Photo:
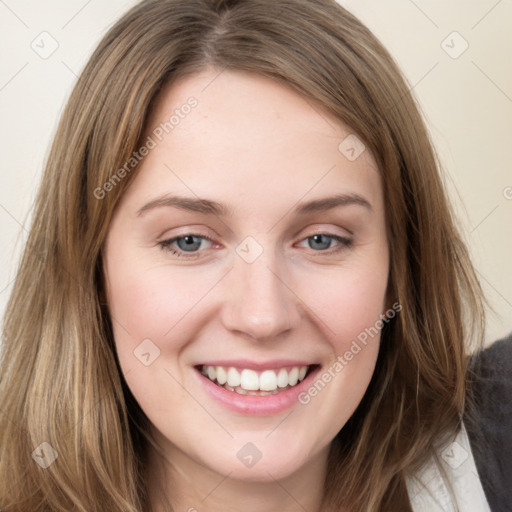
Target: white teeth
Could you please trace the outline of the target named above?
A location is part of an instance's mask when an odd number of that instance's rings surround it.
[[[285,388],[292,387],[305,378],[309,366],[293,367],[289,369],[282,368],[279,370],[265,370],[258,374],[255,370],[249,369],[243,369],[240,373],[235,367],[209,366],[203,366],[200,372],[211,380],[231,391],[241,392],[239,394],[255,394],[252,392],[270,392],[267,394],[274,394],[279,392],[279,388]]]
[[[259,389],[263,391],[272,391],[277,389],[277,378],[275,372],[272,370],[266,370],[261,373],[259,380]]]
[[[259,381],[258,374],[254,370],[244,369],[241,374],[241,381],[240,385],[242,389],[255,391],[259,389]]]
[[[236,369],[232,367],[228,369],[227,374],[227,383],[230,387],[234,388],[241,385],[241,376],[239,372]]]
[[[207,369],[207,374],[209,379],[213,381],[214,380],[216,379],[216,370],[214,367],[210,366],[208,366]]]
[[[300,368],[294,367],[290,372],[288,378],[288,382],[290,386],[292,386],[296,385],[298,381],[299,369]]]
[[[285,388],[288,384],[288,373],[285,369],[281,369],[278,374],[277,377],[277,385],[281,388]]]
[[[216,368],[216,378],[219,384],[224,385],[227,381],[227,374],[224,368],[219,366],[217,367]]]

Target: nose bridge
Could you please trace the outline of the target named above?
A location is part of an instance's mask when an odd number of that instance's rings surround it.
[[[224,322],[228,329],[243,332],[255,339],[260,340],[272,338],[289,329],[297,322],[299,315],[293,293],[288,289],[283,271],[283,266],[278,259],[278,255],[269,244],[264,248],[262,242],[257,242],[260,248],[255,244],[254,239],[245,241],[238,245],[228,287],[227,301],[224,305]]]

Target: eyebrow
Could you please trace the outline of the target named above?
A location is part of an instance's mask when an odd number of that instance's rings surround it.
[[[137,216],[141,216],[146,212],[153,209],[163,207],[173,207],[189,211],[197,212],[202,214],[228,217],[233,216],[234,210],[227,205],[213,200],[172,195],[165,195],[152,200],[142,206],[137,212]],[[372,211],[372,207],[369,201],[359,194],[353,193],[348,194],[338,194],[306,202],[300,203],[293,209],[293,213],[301,215],[322,212],[341,206],[357,205],[362,206]]]

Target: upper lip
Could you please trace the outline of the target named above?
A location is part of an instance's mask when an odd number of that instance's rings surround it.
[[[243,359],[237,359],[235,360],[212,360],[199,363],[193,366],[199,367],[204,366],[214,366],[231,367],[249,369],[260,371],[271,369],[277,369],[285,367],[294,367],[309,366],[319,363],[314,363],[310,361],[285,359],[280,359],[258,362],[258,361]]]

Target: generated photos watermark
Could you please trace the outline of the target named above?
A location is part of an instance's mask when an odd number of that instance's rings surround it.
[[[131,157],[100,187],[95,188],[93,193],[96,198],[100,200],[104,198],[106,194],[115,188],[121,181],[125,177],[131,172],[144,157],[162,141],[165,135],[170,133],[175,127],[179,125],[182,121],[198,104],[198,100],[192,96],[187,99],[186,103],[175,109],[173,115],[170,116],[168,120],[159,124],[146,139],[144,143],[138,150],[133,152]]]
[[[403,307],[396,301],[389,310],[384,314],[379,315],[379,319],[375,322],[373,326],[365,328],[352,342],[350,347],[343,355],[339,355],[331,365],[317,377],[311,386],[305,391],[301,392],[298,396],[299,402],[304,405],[309,404],[313,398],[319,394],[349,363],[367,344],[369,341],[379,334],[385,324],[392,320]]]

